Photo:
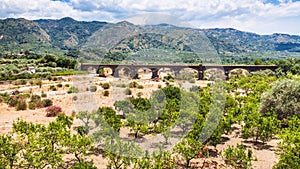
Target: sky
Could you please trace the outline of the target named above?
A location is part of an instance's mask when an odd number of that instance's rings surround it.
[[[182,25],[187,25],[191,27],[204,28],[233,28],[244,31],[252,32],[260,34],[285,33],[300,35],[300,0],[209,0],[0,0],[0,18],[24,18],[32,20],[37,19],[59,19],[65,17],[71,17],[77,20],[90,21],[102,21],[115,22],[127,20],[136,24],[149,24],[166,23]]]

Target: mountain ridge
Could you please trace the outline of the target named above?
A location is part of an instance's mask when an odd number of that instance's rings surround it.
[[[154,25],[135,25],[127,21],[112,23],[97,21],[78,21],[67,16],[66,18],[56,19],[27,20],[23,18],[14,18],[0,19],[0,53],[17,53],[28,50],[33,52],[62,54],[72,50],[101,50],[101,55],[107,55],[104,53],[118,53],[133,54],[140,50],[145,50],[155,48],[159,48],[165,50],[184,52],[190,52],[197,49],[196,48],[203,45],[200,41],[206,41],[219,55],[237,57],[249,56],[280,55],[288,57],[300,54],[300,36],[281,33],[275,33],[268,35],[262,35],[255,33],[242,31],[232,28],[213,28],[205,29],[197,28],[179,27],[165,23]]]

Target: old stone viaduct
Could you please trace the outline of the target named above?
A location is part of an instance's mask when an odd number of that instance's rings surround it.
[[[201,64],[195,65],[176,65],[178,64],[170,65],[161,65],[157,64],[149,65],[138,65],[112,64],[94,64],[84,63],[80,65],[80,69],[84,71],[89,71],[93,70],[97,72],[97,73],[102,69],[106,68],[110,68],[114,77],[119,77],[119,71],[123,69],[126,69],[130,71],[130,75],[133,79],[138,77],[138,73],[141,69],[145,71],[147,69],[152,72],[152,78],[158,77],[159,75],[159,70],[167,68],[175,72],[175,75],[184,69],[189,68],[194,70],[197,71],[199,80],[203,80],[204,78],[204,72],[210,69],[216,69],[220,70],[228,77],[230,72],[233,70],[238,69],[243,69],[248,71],[249,72],[254,72],[256,71],[269,69],[270,70],[274,71],[279,67],[276,65],[205,65]]]

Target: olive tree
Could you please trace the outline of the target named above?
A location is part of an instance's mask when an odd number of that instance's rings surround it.
[[[292,80],[281,80],[283,81],[279,81],[274,84],[269,92],[263,94],[260,107],[260,112],[262,113],[266,113],[274,111],[277,115],[279,119],[284,119],[295,115],[299,117],[300,117],[300,98],[299,100],[300,94],[300,81]]]

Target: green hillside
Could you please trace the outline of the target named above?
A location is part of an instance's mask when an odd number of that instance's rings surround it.
[[[5,54],[10,53],[14,54],[26,51],[30,51],[42,54],[51,53],[59,55],[66,55],[91,61],[103,61],[112,62],[125,60],[131,58],[134,62],[155,59],[162,62],[166,61],[192,63],[200,60],[209,62],[215,57],[221,58],[223,62],[241,62],[255,58],[260,58],[264,60],[277,59],[289,57],[300,57],[300,36],[284,34],[260,35],[253,33],[236,30],[231,28],[223,29],[198,29],[178,27],[166,24],[141,26],[135,25],[125,21],[117,23],[110,23],[94,21],[89,22],[85,21],[77,21],[71,18],[64,18],[57,20],[42,19],[33,21],[24,19],[9,19],[0,20],[0,53]]]

